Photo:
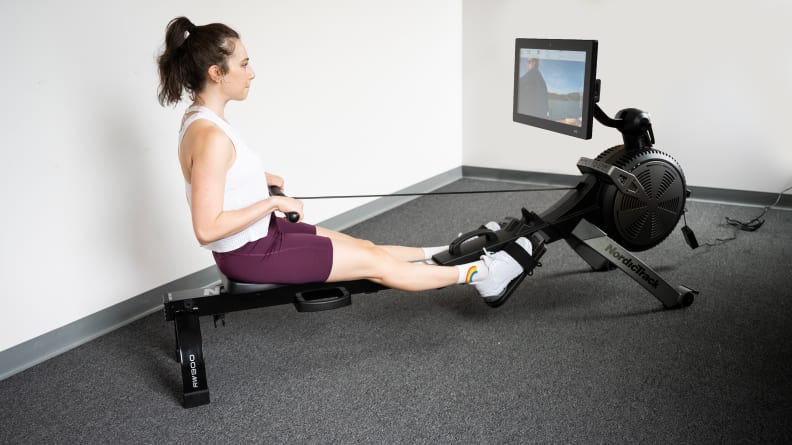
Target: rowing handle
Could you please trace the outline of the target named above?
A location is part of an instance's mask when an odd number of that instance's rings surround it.
[[[283,192],[279,187],[275,186],[269,186],[270,196],[286,196]],[[288,220],[293,223],[298,222],[301,216],[296,212],[287,212],[285,214]]]

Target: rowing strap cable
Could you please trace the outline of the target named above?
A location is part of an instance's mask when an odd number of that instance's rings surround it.
[[[552,187],[550,188],[536,188],[514,189],[487,190],[475,191],[464,191],[409,193],[375,194],[347,195],[310,196],[304,197],[293,197],[297,200],[325,199],[367,198],[382,197],[397,197],[420,196],[451,195],[485,194],[508,193],[531,192],[573,190],[578,187]]]

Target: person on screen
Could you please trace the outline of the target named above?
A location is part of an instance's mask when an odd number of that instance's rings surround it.
[[[161,105],[177,105],[186,91],[192,103],[185,111],[179,134],[178,155],[195,236],[201,246],[211,251],[218,269],[231,279],[244,282],[283,284],[330,282],[365,279],[404,291],[419,291],[466,283],[472,284],[485,299],[497,298],[524,269],[506,251],[484,252],[479,261],[457,266],[438,266],[424,263],[435,253],[447,250],[446,246],[428,248],[379,245],[324,228],[301,222],[289,222],[273,212],[304,214],[301,200],[285,196],[270,196],[268,186],[284,188],[283,178],[265,171],[263,161],[226,119],[224,112],[228,102],[246,100],[255,75],[245,48],[236,31],[220,23],[197,26],[184,16],[171,21],[167,26],[164,50],[158,59],[160,82],[158,98]],[[532,251],[531,241],[521,237],[515,242],[530,255]],[[282,157],[282,151],[272,146],[273,158]]]
[[[549,116],[549,101],[547,85],[539,69],[539,59],[535,58],[530,58],[527,62],[527,72],[521,77],[519,82],[518,113],[547,119]]]

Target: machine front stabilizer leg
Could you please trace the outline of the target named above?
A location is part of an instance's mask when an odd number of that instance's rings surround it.
[[[675,288],[671,285],[644,262],[610,238],[600,229],[582,218],[571,234],[572,240],[568,240],[569,244],[573,247],[580,242],[591,249],[574,249],[579,253],[585,251],[589,257],[584,256],[585,260],[593,266],[591,254],[596,253],[611,264],[617,267],[632,278],[653,295],[668,309],[686,307],[693,303],[694,297],[698,292],[692,289],[682,286]]]

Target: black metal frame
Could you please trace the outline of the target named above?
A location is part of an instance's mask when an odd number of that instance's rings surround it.
[[[293,303],[299,312],[312,312],[335,309],[351,304],[351,295],[377,292],[387,288],[379,284],[365,280],[334,283],[313,283],[294,285],[257,284],[236,282],[223,276],[221,283],[211,287],[171,292],[164,297],[164,313],[166,321],[174,321],[176,347],[176,360],[180,362],[183,385],[183,407],[188,408],[208,404],[210,400],[205,362],[203,353],[200,320],[201,316],[214,316],[215,324],[219,321],[225,322],[225,313]]]

